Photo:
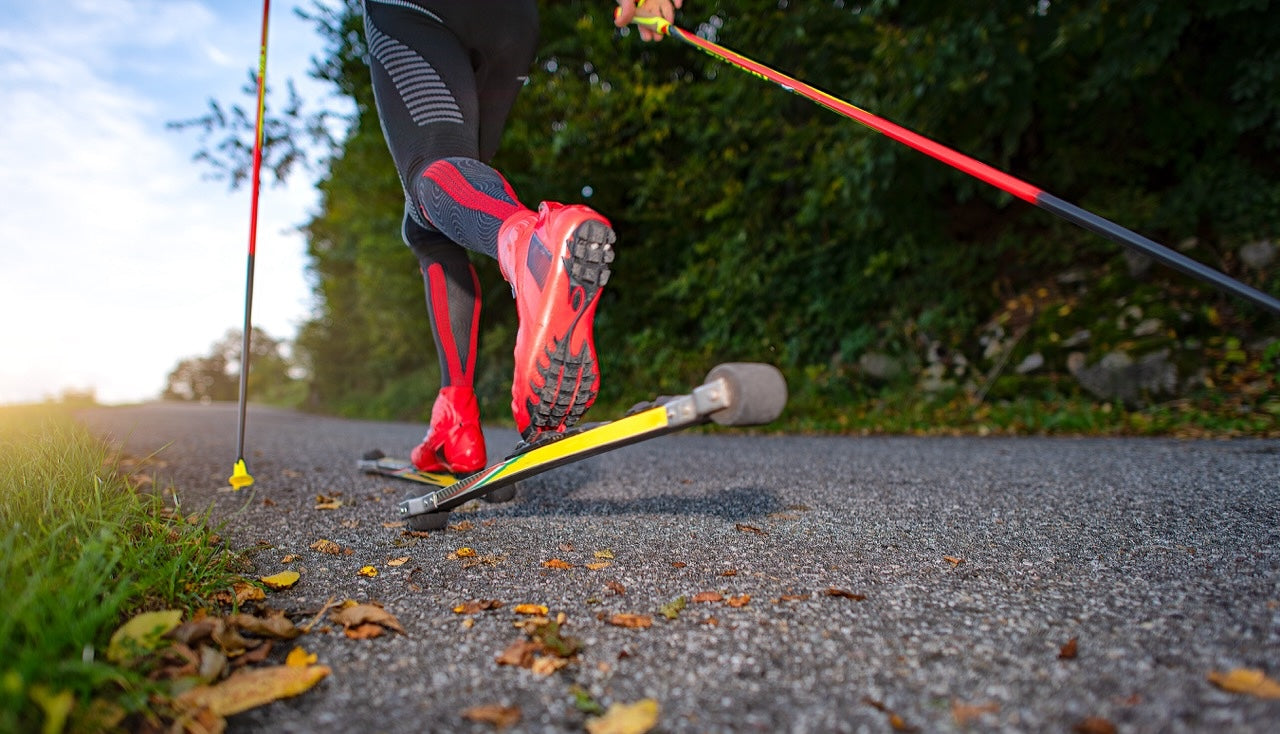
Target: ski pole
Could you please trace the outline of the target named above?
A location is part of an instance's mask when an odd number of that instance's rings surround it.
[[[252,166],[251,209],[247,264],[243,331],[239,383],[237,442],[237,458],[229,482],[235,491],[253,484],[253,478],[248,472],[244,456],[244,440],[247,406],[247,394],[252,322],[251,317],[260,181],[264,120],[268,22],[270,0],[264,0],[261,39],[259,53],[257,83],[257,108]]]
[[[802,96],[1016,197],[1184,273],[1260,306],[1276,315],[1280,315],[1280,300],[1171,249],[1017,178],[784,74],[680,28],[660,17],[637,17],[632,22],[659,34],[673,36],[717,58]]]

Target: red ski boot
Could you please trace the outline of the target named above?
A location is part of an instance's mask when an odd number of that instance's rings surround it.
[[[429,472],[447,472],[459,475],[473,473],[485,467],[486,453],[476,396],[471,387],[442,387],[433,406],[429,432],[421,444],[414,448],[409,457],[418,470]]]
[[[498,261],[503,275],[512,286],[516,301],[519,324],[516,341],[512,408],[518,430],[526,443],[533,443],[542,433],[562,431],[576,423],[595,399],[599,389],[599,373],[592,333],[594,314],[602,287],[607,283],[615,235],[607,220],[586,206],[568,206],[549,202],[541,204],[537,213],[523,209],[503,222],[498,239]]]

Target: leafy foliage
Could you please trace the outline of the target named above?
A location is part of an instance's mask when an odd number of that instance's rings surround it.
[[[1118,248],[835,114],[672,40],[650,45],[612,27],[609,2],[542,3],[542,46],[496,161],[524,202],[585,200],[611,218],[619,234],[618,261],[597,322],[606,403],[625,404],[639,392],[681,390],[718,360],[763,360],[781,365],[798,383],[797,398],[815,403],[866,400],[877,392],[852,365],[867,352],[884,352],[918,368],[940,349],[983,361],[979,336],[1006,303],[1071,269],[1123,272]],[[681,11],[680,25],[1058,194],[1264,289],[1276,287],[1276,272],[1248,270],[1234,255],[1239,244],[1280,231],[1280,99],[1269,92],[1280,71],[1280,28],[1269,0],[1229,0],[1220,3],[999,0],[979,7],[942,2],[774,2],[702,0]],[[397,239],[403,198],[374,113],[356,1],[315,15],[330,44],[316,72],[356,102],[350,132],[328,163],[321,211],[309,227],[315,282],[323,314],[304,328],[298,343],[310,356],[316,406],[347,413],[411,418],[426,411],[437,381],[416,262]],[[479,263],[485,295],[479,392],[489,406],[505,405],[514,324],[508,291],[492,263]],[[1201,289],[1193,309],[1208,306],[1228,315],[1215,324],[1181,327],[1174,340],[1202,342],[1208,328],[1252,343],[1267,317],[1250,306]],[[1156,291],[1187,286],[1182,276],[1162,271],[1146,276]],[[1056,385],[1056,395],[1080,395],[1067,379]],[[1115,346],[1084,345],[1090,361]],[[1120,288],[1137,288],[1139,280],[1120,275]]]

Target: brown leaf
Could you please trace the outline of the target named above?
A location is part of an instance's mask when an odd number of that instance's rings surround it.
[[[572,568],[573,565],[559,559],[552,559],[543,562],[542,565],[547,568],[564,570]]]
[[[1061,646],[1058,657],[1061,659],[1076,659],[1078,652],[1078,639],[1074,637]]]
[[[269,655],[274,644],[270,641],[265,641],[264,643],[253,649],[235,658],[233,665],[239,667],[263,662]],[[210,655],[210,661],[216,664],[217,660],[220,655],[217,651],[206,646],[201,648],[202,660],[206,654]],[[222,658],[222,665],[225,665],[225,658]],[[212,680],[212,676],[208,679]]]
[[[614,581],[610,581],[605,583],[606,588],[618,595],[626,595],[626,587],[620,583]]]
[[[489,704],[468,708],[462,712],[463,718],[480,723],[492,724],[495,728],[502,729],[514,725],[520,721],[522,713],[518,706],[504,706],[497,704]]]
[[[951,708],[952,717],[958,726],[965,727],[987,714],[994,714],[999,712],[1000,708],[997,703],[969,704],[953,701]]]
[[[965,562],[964,558],[957,557],[948,555],[943,557],[943,559],[954,566],[957,566]]]
[[[457,523],[451,524],[448,527],[449,530],[457,532],[463,532],[471,530],[475,527],[471,520],[464,520]]]
[[[589,718],[584,724],[589,734],[644,734],[652,729],[657,723],[659,715],[659,705],[655,699],[643,699],[631,704],[615,703],[610,705],[602,716]]]
[[[395,617],[377,604],[367,603],[362,604],[349,602],[330,613],[330,620],[347,628],[358,626],[368,623],[377,624],[402,634],[406,634],[404,629]]]
[[[691,601],[695,603],[713,603],[722,601],[724,598],[722,594],[714,591],[705,591],[697,593],[693,596]]]
[[[389,567],[398,567],[403,565],[410,560],[410,556],[402,556],[397,558],[386,561],[386,565]]]
[[[746,594],[735,597],[731,597],[727,600],[727,604],[731,607],[738,608],[745,606],[750,602],[751,598],[750,594]]]
[[[808,600],[811,596],[808,594],[784,594],[779,597],[779,601],[784,602],[799,601]]]
[[[228,622],[240,629],[255,635],[287,640],[296,638],[302,633],[281,611],[262,617],[243,613],[232,615],[227,618]]]
[[[648,628],[652,626],[652,617],[648,615],[625,613],[615,613],[608,621],[611,625],[628,628]]]
[[[315,509],[318,510],[335,510],[341,508],[343,505],[343,501],[335,497],[330,497],[323,495],[317,495]]]
[[[316,665],[302,667],[282,665],[240,670],[219,684],[198,686],[178,696],[175,702],[184,709],[194,711],[201,708],[207,708],[219,717],[230,716],[283,698],[295,696],[307,691],[332,671],[327,665]]]
[[[700,622],[701,624],[705,624],[709,626],[719,626],[719,620],[714,616],[709,616]]]
[[[543,655],[535,657],[528,668],[537,675],[547,676],[565,667],[571,662],[569,659],[551,655]]]
[[[756,534],[759,535],[769,535],[766,531],[760,528],[745,524],[739,523],[734,525],[738,531]]]
[[[386,632],[382,626],[372,623],[365,623],[345,628],[344,633],[346,637],[356,640],[370,639],[379,637]]]
[[[611,565],[611,561],[599,561],[595,562],[589,562],[584,565],[590,570],[600,570],[607,567]]]
[[[1268,677],[1262,669],[1236,668],[1225,674],[1214,670],[1208,674],[1209,681],[1220,688],[1230,692],[1246,694],[1261,698],[1270,699],[1280,698],[1280,683]]]
[[[678,561],[671,562],[671,566],[678,569],[687,567],[686,563]]]
[[[295,561],[299,560],[300,556],[296,554],[286,554],[282,559],[281,563],[291,563]]]
[[[393,529],[402,528],[407,525],[407,521],[387,521],[382,523],[382,527],[389,529]]]
[[[737,569],[728,569],[719,575],[725,577],[732,577],[737,575],[738,573]]]
[[[454,613],[461,614],[476,614],[482,611],[486,611],[499,608],[504,604],[499,600],[494,599],[486,600],[477,599],[460,604],[453,608]]]
[[[826,596],[840,597],[856,601],[862,601],[866,599],[866,596],[861,594],[856,594],[847,590],[841,589],[834,587],[830,587],[824,592]]]
[[[495,660],[498,665],[509,665],[519,667],[528,667],[532,662],[534,654],[538,652],[541,647],[540,643],[530,640],[516,640],[507,647]]]
[[[336,542],[321,538],[312,543],[309,547],[314,550],[331,555],[340,555],[342,551],[341,547]]]
[[[1072,730],[1077,734],[1114,734],[1117,730],[1114,724],[1105,718],[1099,717],[1089,717],[1074,725]]]

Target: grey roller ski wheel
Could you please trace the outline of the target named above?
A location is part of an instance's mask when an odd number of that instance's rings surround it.
[[[710,418],[719,425],[746,426],[767,424],[778,418],[786,404],[788,395],[785,378],[777,368],[769,364],[745,363],[724,363],[713,368],[707,375],[705,384],[723,379],[730,394],[728,406],[711,414]]]
[[[410,516],[406,521],[409,529],[416,531],[438,531],[446,528],[450,514],[449,512],[430,512],[422,514]]]
[[[511,502],[515,499],[520,482],[500,488],[481,497],[482,501],[492,504],[499,504]]]

